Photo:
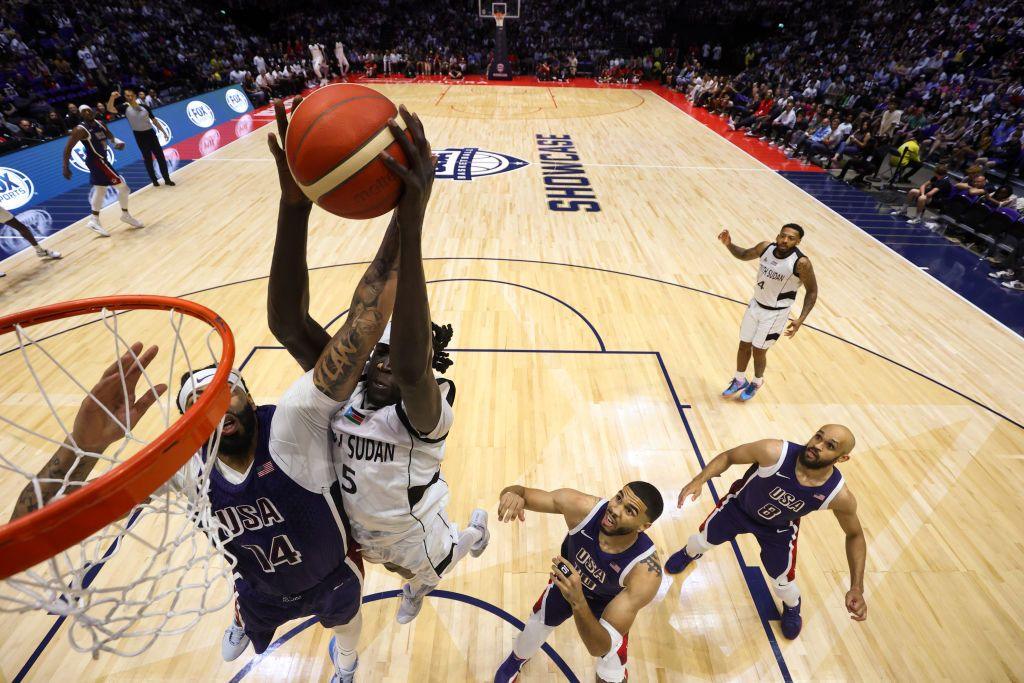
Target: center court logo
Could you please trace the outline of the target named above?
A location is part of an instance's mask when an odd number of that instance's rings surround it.
[[[186,113],[190,121],[197,126],[203,128],[207,128],[214,124],[215,116],[213,110],[205,103],[197,100],[193,100],[186,105]]]
[[[83,142],[79,142],[73,147],[70,161],[71,165],[78,170],[85,173],[90,173],[86,163],[86,154]],[[115,161],[115,156],[112,143],[106,146],[106,158],[108,163],[112,168]]]
[[[243,113],[248,110],[249,106],[247,99],[241,91],[235,88],[230,88],[225,93],[225,100],[228,106],[234,111],[238,113]]]
[[[462,181],[470,181],[476,178],[508,172],[527,166],[529,162],[504,154],[476,148],[448,148],[433,151],[438,156],[435,178]]]
[[[158,125],[155,126],[156,132],[160,146],[162,147],[167,145],[173,137],[173,133],[169,125],[162,119],[156,118]]]
[[[25,205],[30,201],[35,192],[34,185],[29,176],[13,168],[0,167],[0,205],[9,210],[15,209]]]

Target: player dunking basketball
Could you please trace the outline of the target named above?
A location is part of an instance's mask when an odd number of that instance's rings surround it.
[[[791,322],[785,334],[790,337],[796,334],[815,304],[818,292],[816,280],[810,260],[798,247],[804,235],[804,230],[799,224],[789,223],[782,227],[774,243],[764,241],[747,250],[733,244],[728,230],[723,231],[717,236],[734,257],[745,261],[759,259],[759,269],[756,277],[754,294],[742,320],[735,377],[721,395],[728,397],[740,392],[740,398],[744,401],[750,400],[763,385],[767,351],[778,339],[786,326],[790,309],[795,302],[797,291],[802,283],[807,288],[800,317]],[[754,359],[754,378],[748,382],[745,373],[752,354]]]
[[[460,533],[446,518],[448,487],[440,472],[447,435],[453,421],[454,383],[434,377],[434,369],[442,371],[451,364],[443,350],[451,330],[431,325],[421,250],[421,231],[434,177],[435,161],[418,118],[402,108],[401,112],[414,139],[410,142],[393,121],[388,124],[410,163],[408,170],[386,155],[384,160],[403,181],[404,191],[387,232],[398,236],[401,255],[390,272],[373,275],[373,287],[360,287],[351,305],[351,311],[373,310],[377,313],[350,331],[343,345],[325,345],[326,332],[309,314],[308,276],[305,250],[311,204],[291,176],[283,151],[274,137],[269,140],[283,190],[271,274],[269,313],[272,331],[304,369],[314,364],[328,369],[322,378],[323,392],[342,403],[331,424],[335,468],[342,487],[344,505],[364,559],[381,564],[407,578],[397,616],[400,624],[416,618],[426,594],[467,554],[481,555],[489,540],[486,511],[474,510],[469,526]],[[283,140],[288,126],[282,102],[274,101],[280,136]]]
[[[536,654],[555,628],[571,617],[589,653],[596,658],[597,681],[617,682],[627,680],[627,650],[629,630],[639,611],[654,599],[661,584],[662,569],[655,547],[644,531],[662,514],[663,500],[657,489],[647,482],[635,481],[625,485],[610,501],[569,489],[546,491],[515,485],[507,487],[501,493],[498,512],[500,521],[524,521],[526,510],[563,515],[569,531],[560,548],[560,555],[552,560],[551,578],[509,655],[495,673],[494,683],[510,683],[516,680],[524,663]]]
[[[795,583],[797,539],[801,517],[817,510],[832,510],[846,536],[846,551],[851,577],[845,603],[854,620],[864,621],[867,611],[863,584],[866,555],[866,541],[857,513],[857,502],[835,464],[848,460],[856,441],[849,429],[841,425],[824,425],[804,446],[783,440],[761,440],[728,450],[715,457],[679,494],[678,504],[681,508],[687,497],[698,498],[705,483],[736,464],[750,465],[743,477],[734,484],[683,549],[671,556],[664,566],[669,574],[679,573],[713,547],[745,533],[754,535],[760,547],[760,559],[765,570],[772,579],[772,588],[783,603],[781,624],[783,636],[792,640],[799,635],[802,625],[800,593]]]
[[[119,203],[122,211],[121,220],[134,228],[143,228],[144,224],[129,214],[128,203],[130,191],[123,177],[118,174],[108,162],[106,156],[106,145],[111,142],[117,150],[123,149],[125,144],[113,136],[106,124],[96,119],[94,111],[87,105],[79,106],[82,122],[73,129],[63,152],[62,175],[67,179],[71,179],[70,160],[72,151],[77,143],[82,142],[85,152],[85,162],[90,174],[90,183],[92,187],[90,198],[92,213],[87,226],[102,237],[109,237],[109,233],[102,226],[99,220],[99,213],[104,203],[106,188],[112,186],[116,188]]]

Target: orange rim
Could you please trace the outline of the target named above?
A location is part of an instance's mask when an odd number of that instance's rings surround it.
[[[67,495],[0,528],[0,580],[6,579],[39,563],[72,546],[120,518],[172,477],[205,442],[220,422],[230,403],[231,390],[228,380],[235,354],[233,335],[225,321],[213,311],[197,303],[171,297],[144,295],[123,295],[69,301],[0,317],[0,336],[13,331],[16,325],[26,327],[68,317],[107,310],[174,310],[207,323],[217,331],[222,341],[222,354],[213,380],[188,410],[164,432],[132,457],[108,472]]]

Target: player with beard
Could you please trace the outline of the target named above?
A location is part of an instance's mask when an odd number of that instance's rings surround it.
[[[571,489],[546,491],[513,485],[501,491],[498,511],[499,521],[524,521],[526,510],[562,515],[569,528],[558,557],[553,558],[549,584],[537,602],[511,652],[495,674],[494,683],[509,683],[516,680],[523,665],[538,652],[553,630],[571,616],[589,653],[596,658],[597,681],[617,682],[626,680],[628,632],[639,611],[654,599],[661,584],[662,568],[655,548],[645,531],[663,512],[663,500],[657,489],[647,482],[636,481],[628,483],[609,501]]]
[[[763,385],[767,351],[779,338],[785,327],[788,338],[794,336],[815,305],[818,289],[810,259],[798,248],[804,234],[804,228],[794,223],[786,223],[781,229],[774,242],[763,241],[751,248],[744,249],[733,244],[728,230],[723,231],[717,236],[735,258],[745,261],[759,259],[760,265],[755,281],[756,287],[741,324],[739,345],[735,377],[721,395],[729,397],[739,393],[742,401],[750,400]],[[797,292],[802,283],[806,288],[801,315],[786,327],[790,309],[795,302]],[[747,381],[745,373],[752,354],[754,359],[755,375],[752,381]]]
[[[727,542],[744,533],[753,534],[759,544],[762,566],[773,580],[772,587],[783,603],[781,627],[784,636],[792,640],[799,635],[802,626],[800,593],[794,581],[800,518],[813,511],[831,509],[846,535],[845,546],[851,577],[844,604],[854,620],[864,621],[867,613],[863,584],[866,556],[866,541],[857,513],[856,500],[835,465],[848,460],[856,442],[852,433],[846,426],[830,424],[819,429],[805,445],[768,439],[742,445],[719,454],[679,493],[678,504],[680,508],[688,497],[695,499],[701,494],[704,484],[736,464],[751,465],[742,477],[737,480],[682,550],[671,556],[664,566],[669,574],[678,574],[714,546]]]

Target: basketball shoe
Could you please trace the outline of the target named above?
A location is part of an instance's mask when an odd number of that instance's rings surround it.
[[[222,657],[224,661],[229,662],[234,660],[239,657],[248,646],[250,642],[250,638],[246,635],[243,627],[233,620],[225,631],[222,640]]]
[[[479,529],[482,533],[481,539],[474,544],[470,551],[470,555],[475,558],[479,557],[485,550],[490,540],[490,534],[487,525],[487,512],[482,509],[475,509],[471,515],[469,526]]]
[[[781,618],[781,630],[784,637],[791,640],[797,638],[802,628],[802,618],[800,614],[800,601],[796,606],[791,607],[783,603],[783,612]]]
[[[518,675],[522,666],[528,660],[519,658],[512,652],[500,666],[495,675],[494,679],[494,683],[512,683],[518,679]]]
[[[38,244],[35,248],[35,253],[40,259],[47,260],[57,260],[62,258],[61,253],[53,250],[47,249]]]
[[[665,571],[670,574],[678,574],[684,571],[691,563],[700,558],[703,554],[699,554],[695,557],[688,555],[685,547],[672,555],[665,564]]]
[[[745,380],[742,381],[734,378],[730,383],[730,385],[723,391],[721,395],[727,397],[732,396],[738,392],[745,389],[749,386],[749,382]]]
[[[413,595],[410,584],[407,583],[403,585],[401,601],[396,616],[396,621],[400,624],[406,624],[415,619],[422,607],[423,601],[426,593],[416,596]]]
[[[110,237],[109,233],[103,228],[99,221],[97,217],[93,216],[88,219],[87,227],[95,232],[102,237]]]
[[[127,211],[122,210],[122,212],[120,220],[133,228],[143,228],[144,224],[142,222],[135,218]]]
[[[341,667],[335,657],[336,649],[336,638],[332,637],[329,643],[329,654],[336,670],[330,679],[330,683],[353,683],[355,671],[358,667],[358,657],[349,669]]]
[[[760,384],[753,382],[748,382],[740,396],[741,401],[748,401],[754,397],[757,392],[763,385],[763,380]]]

